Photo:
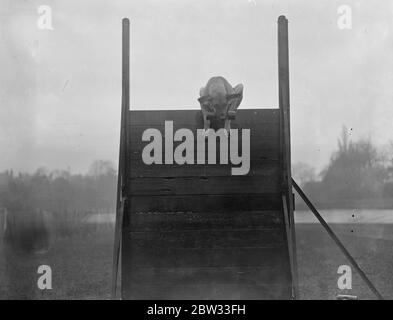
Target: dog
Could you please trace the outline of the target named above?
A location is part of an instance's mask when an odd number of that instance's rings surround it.
[[[222,123],[224,120],[224,127],[228,135],[230,132],[230,124],[231,120],[235,119],[236,112],[243,98],[243,84],[238,84],[233,88],[225,78],[220,76],[216,76],[209,79],[205,87],[201,88],[199,93],[200,97],[198,99],[202,110],[205,134],[211,127],[211,122]]]

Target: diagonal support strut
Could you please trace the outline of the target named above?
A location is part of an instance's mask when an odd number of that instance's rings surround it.
[[[366,284],[379,300],[384,300],[383,297],[357,263],[336,235],[311,202],[296,182],[292,178],[292,185],[303,200],[330,236],[351,264],[356,270]]]

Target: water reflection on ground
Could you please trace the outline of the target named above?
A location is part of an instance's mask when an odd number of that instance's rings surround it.
[[[364,224],[362,223],[371,224],[393,224],[393,209],[329,209],[327,210],[319,210],[320,213],[325,220],[329,223],[337,223]],[[318,223],[318,221],[310,210],[297,210],[295,213],[295,223]]]

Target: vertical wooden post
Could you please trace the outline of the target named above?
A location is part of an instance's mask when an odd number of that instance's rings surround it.
[[[128,156],[129,136],[128,132],[129,124],[130,98],[130,22],[128,18],[124,18],[122,22],[123,22],[122,40],[122,112],[123,144],[124,148],[123,157],[124,164],[123,177],[128,177],[129,171],[130,170],[129,165]],[[128,195],[127,191],[129,191],[125,189],[128,184],[123,184],[123,194],[124,196]]]
[[[283,183],[282,188],[286,203],[283,207],[284,215],[288,214],[287,220],[289,224],[288,228],[289,234],[287,234],[288,242],[288,246],[291,266],[292,278],[293,298],[298,298],[298,277],[297,264],[296,241],[294,221],[294,205],[292,189],[290,139],[290,104],[289,69],[288,29],[288,21],[285,16],[280,16],[278,19],[278,62],[279,84],[279,102],[280,114],[281,132],[282,154],[283,165],[282,169],[283,175]]]
[[[113,258],[112,283],[111,294],[113,299],[117,299],[117,288],[122,235],[123,217],[125,209],[127,190],[125,190],[128,167],[127,155],[128,137],[128,125],[129,103],[129,68],[130,46],[130,26],[129,19],[125,18],[122,21],[122,94],[121,117],[120,139],[119,154],[118,177],[117,192],[116,215]]]

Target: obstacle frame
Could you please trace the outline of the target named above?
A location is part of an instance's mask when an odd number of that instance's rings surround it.
[[[297,267],[296,240],[294,217],[294,196],[291,189],[294,188],[334,241],[371,290],[381,300],[382,296],[343,245],[292,177],[291,172],[290,129],[290,102],[289,69],[288,30],[288,20],[282,15],[278,19],[278,58],[279,92],[280,130],[280,139],[282,162],[281,174],[282,178],[281,192],[282,200],[282,207],[285,220],[286,236],[290,267],[292,290],[291,298],[296,300],[299,296],[298,273]],[[129,183],[127,183],[127,177],[132,169],[129,161],[126,147],[129,143],[129,116],[130,104],[129,91],[130,27],[130,22],[126,17],[123,21],[122,44],[122,101],[119,158],[116,212],[115,234],[113,258],[112,287],[112,298],[118,298],[119,276],[119,264],[121,260],[121,246],[123,217],[129,203]]]

